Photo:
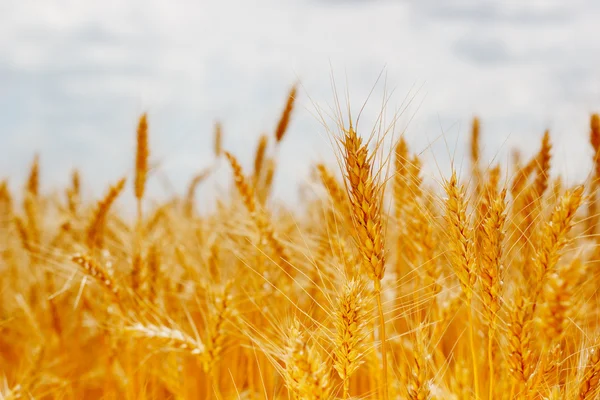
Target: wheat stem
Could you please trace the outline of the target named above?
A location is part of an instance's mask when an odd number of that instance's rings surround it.
[[[479,390],[479,384],[478,369],[476,351],[474,336],[474,332],[473,311],[472,306],[469,301],[467,305],[468,309],[469,331],[469,337],[471,352],[474,385],[475,397],[476,400],[480,399]]]
[[[381,299],[381,285],[379,281],[376,281],[375,286],[375,297],[376,297],[380,326],[381,353],[382,357],[382,375],[383,399],[386,400],[388,399],[388,390],[387,367],[387,350],[386,337],[385,322],[382,304]]]

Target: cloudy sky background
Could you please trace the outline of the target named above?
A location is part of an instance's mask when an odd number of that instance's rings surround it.
[[[445,171],[453,153],[460,164],[468,141],[470,120],[475,113],[482,118],[485,161],[506,156],[515,145],[527,156],[537,150],[543,130],[549,127],[555,148],[554,173],[561,173],[571,181],[584,178],[592,165],[588,139],[589,113],[600,111],[600,43],[598,36],[600,2],[585,0],[566,2],[447,1],[235,0],[206,1],[112,0],[4,0],[0,4],[0,171],[16,188],[24,180],[34,152],[40,152],[46,190],[66,183],[73,166],[82,169],[87,194],[99,196],[109,183],[132,171],[136,118],[146,110],[149,114],[152,158],[161,164],[160,175],[168,178],[176,190],[181,192],[193,174],[212,163],[212,125],[216,118],[223,121],[226,146],[249,167],[258,135],[273,132],[290,85],[299,78],[302,84],[292,125],[278,153],[277,197],[292,201],[298,196],[297,184],[307,181],[311,165],[320,160],[335,164],[330,141],[315,114],[318,106],[327,110],[333,103],[332,76],[342,97],[348,89],[353,112],[357,112],[383,70],[385,80],[381,79],[358,127],[368,132],[386,91],[392,96],[388,104],[389,116],[409,97],[411,103],[399,119],[398,132],[405,130],[411,148],[424,153],[431,178],[440,177],[435,161]],[[223,188],[230,171],[222,164],[210,185]],[[170,195],[156,178],[151,189],[154,195]]]

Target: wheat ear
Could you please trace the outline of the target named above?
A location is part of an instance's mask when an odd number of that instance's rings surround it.
[[[296,98],[297,92],[297,87],[295,84],[290,90],[288,96],[285,107],[283,111],[275,131],[275,138],[277,143],[281,142],[287,130],[289,123],[291,114],[293,110]]]
[[[542,197],[548,186],[551,155],[552,144],[551,146],[550,140],[549,131],[545,131],[542,141],[542,145],[538,155],[537,162],[537,167],[538,173],[536,177],[535,183],[535,187],[538,198]]]
[[[506,208],[505,202],[506,190],[504,190],[492,200],[491,207],[481,226],[480,230],[482,231],[481,242],[479,277],[482,284],[481,296],[483,301],[484,309],[484,316],[489,326],[488,333],[488,348],[489,382],[489,397],[493,398],[494,390],[493,386],[494,374],[494,362],[492,352],[498,312],[500,308],[500,304],[502,263],[502,254],[504,234],[504,226],[506,218],[505,210]]]
[[[114,185],[112,185],[102,200],[98,202],[95,210],[86,230],[87,245],[89,249],[98,248],[103,248],[103,232],[109,210],[122,191],[125,185],[125,178],[123,178]]]
[[[118,286],[105,268],[101,267],[91,256],[83,254],[74,254],[70,259],[77,264],[89,275],[97,281],[116,298],[118,304],[120,290]]]
[[[148,169],[149,148],[148,141],[148,129],[147,114],[143,113],[138,122],[137,131],[136,164],[135,162],[135,179],[134,190],[137,201],[138,209],[138,220],[141,220],[141,202],[144,195],[146,184]]]
[[[481,180],[482,180],[480,162],[480,121],[478,117],[474,117],[472,121],[471,134],[471,161],[472,173],[474,181],[476,198],[479,196],[480,188],[482,183]]]
[[[301,331],[299,322],[295,319],[289,329],[283,362],[285,366],[284,376],[287,388],[295,399],[310,400],[326,400],[330,398],[330,384],[329,369],[315,346],[309,346],[303,332]]]
[[[352,279],[347,281],[338,301],[335,324],[336,328],[335,345],[334,356],[335,354],[334,367],[343,383],[343,398],[348,399],[350,388],[350,378],[362,363],[364,340],[366,336],[366,308],[363,284],[359,281]]]
[[[477,365],[477,359],[474,338],[473,314],[472,305],[473,287],[474,289],[477,277],[475,269],[476,262],[475,243],[472,230],[469,226],[468,220],[466,216],[466,209],[465,190],[463,186],[458,185],[457,179],[455,171],[453,171],[450,180],[445,184],[445,188],[447,197],[446,202],[446,212],[445,216],[448,224],[448,231],[449,235],[451,264],[453,270],[457,276],[462,289],[467,301],[468,314],[469,320],[469,336],[472,356],[475,396],[479,399],[479,387]]]
[[[260,180],[260,179],[263,168],[266,153],[268,142],[268,135],[262,135],[259,140],[255,154],[254,161],[254,171],[253,180],[255,187]]]
[[[215,157],[219,157],[222,153],[223,150],[222,145],[223,136],[222,131],[222,125],[218,120],[214,125],[214,151]]]
[[[39,156],[40,155],[36,154],[30,168],[30,170],[26,186],[26,192],[35,197],[39,196],[40,177],[40,173]]]
[[[589,234],[593,236],[596,234],[598,222],[598,203],[597,194],[600,183],[600,115],[596,114],[593,114],[590,119],[590,140],[594,153],[593,159],[594,163],[594,174],[590,188],[590,201],[588,207],[588,226]]]
[[[343,144],[345,151],[344,157],[354,224],[356,228],[357,241],[362,257],[362,263],[364,271],[374,283],[375,295],[379,312],[382,362],[382,383],[384,400],[388,400],[386,336],[384,315],[381,300],[381,283],[385,270],[385,250],[383,229],[381,218],[382,186],[376,183],[373,171],[372,161],[368,154],[367,144],[363,145],[355,130],[351,126],[345,133]]]
[[[579,400],[592,400],[597,397],[600,380],[600,347],[596,345],[590,349],[586,365],[584,369],[583,377],[579,386]]]
[[[281,242],[275,232],[270,222],[263,212],[257,208],[257,204],[255,190],[248,183],[241,166],[235,157],[230,153],[226,151],[224,153],[232,168],[234,176],[234,183],[242,198],[243,202],[255,223],[260,233],[266,241],[272,248],[277,256],[281,259],[285,269],[289,263],[290,257],[287,250]]]

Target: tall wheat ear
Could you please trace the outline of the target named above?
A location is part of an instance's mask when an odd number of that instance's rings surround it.
[[[381,207],[383,199],[383,184],[378,182],[373,170],[373,157],[369,155],[367,144],[363,144],[353,127],[344,131],[342,142],[344,150],[344,163],[346,174],[348,195],[352,206],[352,218],[355,230],[355,238],[361,254],[363,270],[373,282],[379,315],[380,325],[379,331],[381,343],[382,375],[382,387],[384,400],[388,399],[386,335],[386,329],[383,309],[381,299],[381,284],[385,271],[385,246]]]

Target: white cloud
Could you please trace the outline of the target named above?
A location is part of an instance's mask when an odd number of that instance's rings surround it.
[[[550,128],[556,145],[557,171],[567,171],[573,178],[584,177],[590,165],[587,137],[588,113],[600,110],[599,86],[600,54],[596,50],[596,20],[593,0],[574,2],[568,9],[559,3],[540,2],[517,6],[503,2],[285,1],[124,1],[23,0],[3,2],[0,8],[0,103],[4,111],[0,123],[0,146],[6,155],[0,159],[0,170],[14,180],[23,179],[33,151],[41,151],[47,186],[65,181],[72,164],[81,165],[96,194],[110,181],[131,169],[135,120],[142,111],[150,111],[153,156],[164,161],[164,169],[179,191],[193,172],[212,162],[212,121],[223,118],[227,146],[248,165],[259,133],[272,132],[290,84],[300,77],[304,86],[289,134],[279,152],[278,193],[289,200],[297,195],[293,183],[306,177],[312,161],[333,157],[308,95],[321,105],[331,104],[330,65],[342,94],[348,81],[354,110],[358,110],[384,66],[389,89],[396,89],[391,108],[397,107],[412,87],[422,87],[410,109],[401,119],[401,128],[414,116],[406,134],[416,150],[423,150],[444,131],[449,150],[441,139],[433,145],[435,159],[442,161],[454,153],[454,145],[460,146],[456,156],[461,160],[471,116],[476,112],[483,118],[485,153],[490,159],[518,144],[527,155],[535,151],[544,128]],[[376,113],[383,93],[378,92],[367,111]],[[227,177],[226,169],[218,177]]]

